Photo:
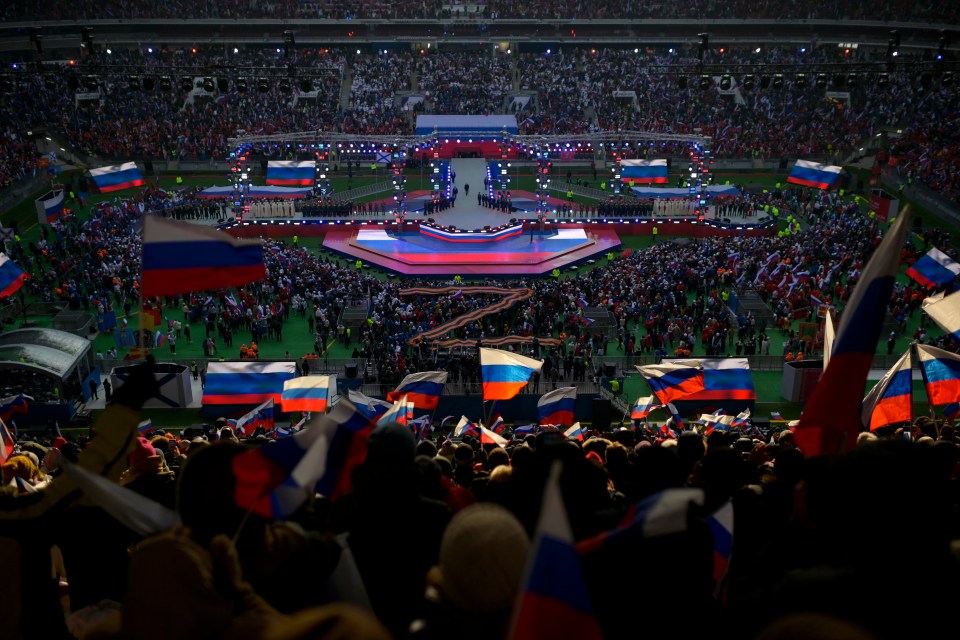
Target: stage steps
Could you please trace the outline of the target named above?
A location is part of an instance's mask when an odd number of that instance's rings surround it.
[[[352,301],[344,306],[339,319],[339,323],[346,327],[353,329],[359,328],[366,324],[368,316],[368,305],[366,301]],[[356,336],[360,333],[352,332]]]

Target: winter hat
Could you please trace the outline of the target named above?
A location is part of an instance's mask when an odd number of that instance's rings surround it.
[[[370,435],[367,442],[367,451],[366,464],[377,466],[403,466],[412,464],[416,453],[416,439],[409,428],[396,422],[390,422],[385,424],[377,426]]]
[[[130,455],[130,466],[135,467],[142,466],[148,459],[158,455],[156,450],[149,440],[143,437],[138,437],[134,444],[134,448]]]
[[[524,528],[513,514],[501,506],[488,503],[478,503],[462,509],[452,518],[443,535],[439,553],[439,565],[431,569],[430,578],[450,604],[463,611],[479,613],[491,613],[509,611],[515,601],[520,588],[530,543]],[[477,558],[485,558],[481,568],[477,563]],[[499,549],[495,555],[488,552],[491,548]]]

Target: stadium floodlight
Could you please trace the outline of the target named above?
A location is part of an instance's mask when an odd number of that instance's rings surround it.
[[[888,58],[890,58],[898,56],[901,42],[900,41],[900,35],[898,30],[895,29],[890,31],[890,37],[888,41],[888,47],[887,52]]]
[[[713,81],[711,76],[705,74],[700,76],[699,83],[700,89],[705,90],[709,89],[712,85]]]
[[[209,93],[213,93],[216,87],[214,80],[210,77],[205,77],[202,82],[202,87],[204,91]]]
[[[732,77],[728,74],[721,76],[719,84],[720,89],[726,91],[730,90],[732,87]]]

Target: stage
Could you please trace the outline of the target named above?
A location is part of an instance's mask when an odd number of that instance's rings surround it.
[[[488,275],[511,276],[529,276],[550,274],[555,268],[562,271],[590,260],[599,259],[620,246],[620,238],[614,230],[579,226],[551,229],[542,233],[533,229],[527,229],[518,234],[503,236],[491,231],[489,240],[462,242],[426,234],[417,229],[398,233],[381,226],[357,226],[327,230],[323,244],[324,248],[354,260],[358,259],[396,274],[415,277],[451,277],[457,275],[475,277]]]

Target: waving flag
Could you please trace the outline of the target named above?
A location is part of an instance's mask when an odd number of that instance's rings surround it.
[[[274,400],[271,398],[237,420],[235,429],[245,436],[251,436],[259,428],[263,428],[265,432],[274,429]]]
[[[453,434],[454,437],[463,437],[469,435],[480,435],[480,426],[466,418],[464,415],[461,419],[454,429]]]
[[[734,358],[666,359],[661,366],[697,367],[702,374],[703,388],[676,400],[687,402],[725,403],[728,407],[731,401],[756,401],[756,395],[748,358]],[[686,412],[690,407],[680,406]]]
[[[294,378],[296,362],[289,362],[240,361],[242,362],[210,362],[207,367],[207,377],[202,400],[202,405],[212,405],[249,404],[261,403],[268,399],[272,399],[276,402],[282,402],[282,393],[285,381]]]
[[[144,297],[170,296],[197,291],[244,285],[264,279],[266,274],[262,247],[259,240],[237,239],[219,230],[198,225],[147,215],[144,222],[143,255],[141,292]]]
[[[315,161],[280,161],[272,160],[267,163],[266,185],[289,186],[313,186],[315,178],[316,166]]]
[[[584,433],[581,427],[579,422],[577,422],[565,431],[564,430],[564,435],[566,439],[576,440],[580,442],[584,442]]]
[[[787,182],[820,189],[827,189],[831,187],[839,176],[842,171],[842,167],[822,164],[804,160],[797,160],[787,179]]]
[[[412,402],[408,401],[406,396],[393,403],[392,407],[377,420],[377,424],[385,424],[391,422],[396,422],[402,425],[407,425],[409,421],[413,419],[413,411],[414,407]]]
[[[919,357],[920,367],[930,404],[935,406],[946,405],[960,401],[960,355],[927,345],[917,345],[917,353]]]
[[[504,351],[480,347],[481,373],[484,400],[507,400],[515,397],[528,382],[532,374],[541,370],[542,362],[534,359]]]
[[[688,527],[688,514],[691,504],[703,505],[705,501],[704,490],[697,488],[673,488],[646,497],[629,507],[621,523],[613,529],[583,540],[577,544],[577,551],[582,555],[593,553],[608,544],[622,540],[657,537],[684,532]]]
[[[912,421],[912,366],[909,349],[871,390],[864,398],[861,407],[861,423],[872,431],[887,425]]]
[[[508,446],[509,442],[507,439],[487,428],[481,425],[480,428],[480,440],[481,444],[490,444],[502,447]]]
[[[906,272],[908,276],[927,288],[933,288],[942,286],[954,280],[960,273],[960,264],[936,248],[931,248],[928,252],[914,263]]]
[[[148,437],[154,433],[155,429],[151,419],[148,418],[142,421],[138,424],[138,432],[141,436]]]
[[[56,189],[49,192],[37,200],[37,202],[42,202],[46,223],[50,224],[57,221],[63,212],[65,207],[65,199],[64,190],[60,189]]]
[[[939,327],[959,341],[960,341],[960,291],[947,295],[942,292],[923,300],[922,308]]]
[[[734,510],[732,502],[728,500],[725,504],[708,518],[707,523],[712,535],[714,551],[713,575],[717,594],[721,593],[732,553],[734,525]]]
[[[18,414],[27,413],[29,409],[29,405],[28,400],[33,400],[33,398],[22,394],[15,395],[4,398],[0,401],[0,420],[7,423],[11,421],[14,415]]]
[[[0,421],[0,464],[3,464],[6,460],[13,452],[16,446],[16,442],[7,427],[4,421]]]
[[[281,397],[281,402],[284,412],[298,411],[305,412],[324,412],[327,408],[330,400],[336,393],[336,376],[322,376],[310,375],[291,379],[284,382]]]
[[[424,416],[409,421],[407,425],[410,427],[418,442],[419,441],[429,436],[432,431],[432,428],[429,415],[424,415]]]
[[[355,405],[358,410],[369,418],[374,421],[388,411],[393,406],[392,403],[369,397],[355,390],[348,390],[348,399]]]
[[[625,159],[621,161],[621,182],[631,182],[635,184],[664,184],[668,182],[668,168],[666,159],[654,159],[650,160],[640,159]]]
[[[864,269],[843,313],[829,365],[814,390],[800,418],[795,434],[797,445],[808,456],[835,455],[853,448],[860,429],[860,401],[880,335],[899,265],[901,251],[911,216],[908,206],[887,233]]]
[[[712,414],[701,414],[699,422],[705,426],[704,433],[708,435],[715,430],[726,432],[730,430],[735,418],[721,413],[716,413]]]
[[[544,394],[539,400],[537,407],[539,424],[573,425],[577,393],[576,387],[564,387]]]
[[[734,418],[731,426],[735,428],[739,428],[743,429],[751,424],[751,413],[750,409],[747,409],[742,412],[736,415]]]
[[[144,185],[145,183],[135,162],[127,162],[119,165],[112,165],[89,170],[91,177],[101,193],[105,193]]]
[[[545,489],[539,519],[525,573],[524,588],[515,607],[507,637],[511,640],[531,640],[545,638],[576,638],[580,640],[600,640],[602,633],[598,622],[593,612],[578,555],[573,545],[573,535],[567,516],[559,484],[562,467],[560,461],[554,461]]]
[[[354,468],[366,460],[367,441],[376,424],[369,420],[350,401],[341,399],[329,413],[322,415],[319,425],[328,433],[329,446],[326,455],[322,474],[316,485],[316,492],[333,499],[350,492],[352,485],[351,475]],[[309,431],[316,426],[308,426],[303,432]]]
[[[636,366],[637,371],[641,374],[650,386],[654,394],[661,403],[665,403],[684,398],[693,394],[704,390],[704,376],[699,361],[691,360],[681,364],[663,363],[654,365]]]
[[[29,277],[21,268],[4,253],[0,253],[0,298],[5,298],[10,296],[18,291]]]
[[[448,375],[447,371],[428,371],[405,376],[396,389],[385,396],[388,401],[394,401],[405,396],[416,408],[431,411],[436,410]]]
[[[492,424],[490,428],[491,431],[499,435],[503,434],[506,428],[506,426],[502,416],[498,416]]]
[[[655,397],[651,395],[652,396],[639,397],[632,409],[631,416],[631,420],[642,420],[646,418],[652,410],[659,407],[655,403]]]
[[[836,339],[836,329],[831,310],[827,308],[824,318],[824,335],[823,358],[823,367],[825,371],[831,357],[834,343]]]
[[[953,402],[943,407],[943,416],[951,420],[955,419],[960,413],[960,402]]]
[[[531,424],[515,427],[514,432],[515,436],[521,436],[532,435],[536,433],[537,425],[531,423]]]

